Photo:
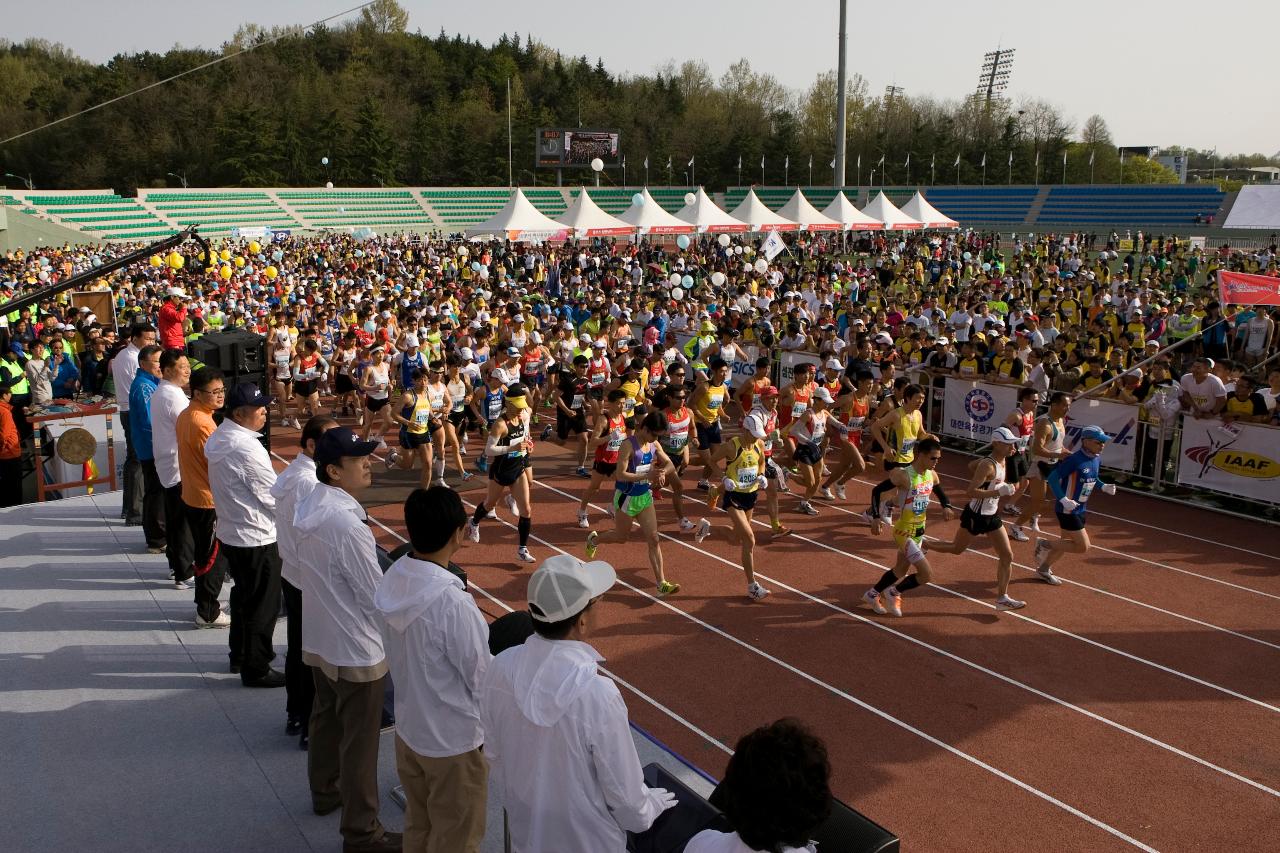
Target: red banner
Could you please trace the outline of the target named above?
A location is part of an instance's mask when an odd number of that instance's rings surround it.
[[[1269,276],[1218,270],[1218,277],[1220,300],[1223,304],[1262,305],[1273,305],[1280,306],[1280,278]]]

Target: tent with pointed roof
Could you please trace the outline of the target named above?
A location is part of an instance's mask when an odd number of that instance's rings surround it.
[[[778,215],[797,223],[800,228],[807,231],[828,230],[839,230],[843,227],[842,223],[825,215],[814,207],[798,188],[789,201],[778,211]]]
[[[675,214],[677,218],[695,226],[699,234],[709,232],[716,233],[745,232],[751,229],[749,225],[731,216],[716,205],[705,192],[703,188],[699,187],[692,204],[687,204]]]
[[[903,213],[921,222],[924,228],[931,229],[940,229],[959,228],[959,223],[939,211],[928,202],[918,190],[917,192],[901,209]]]
[[[632,203],[629,208],[618,215],[618,219],[628,224],[642,235],[649,234],[653,235],[691,233],[696,228],[689,223],[677,218],[662,208],[645,187],[639,194],[641,198],[641,204]]]
[[[576,198],[564,213],[555,218],[555,221],[569,228],[573,236],[578,238],[604,236],[621,236],[633,234],[635,230],[634,226],[605,212],[590,197],[585,188],[579,188]]]
[[[503,235],[507,240],[562,240],[567,238],[568,230],[565,225],[545,215],[536,209],[520,189],[516,188],[507,204],[489,219],[467,228],[465,232],[468,237],[479,237]]]
[[[839,192],[821,213],[830,219],[840,223],[845,230],[879,230],[884,227],[884,223],[858,210],[849,200],[843,192]]]
[[[749,225],[749,230],[753,232],[786,231],[793,231],[798,229],[797,223],[774,212],[765,205],[758,197],[752,187],[742,201],[730,214],[734,218]]]
[[[921,222],[905,214],[891,202],[881,190],[873,200],[863,209],[863,213],[882,222],[885,230],[915,230],[923,227]]]

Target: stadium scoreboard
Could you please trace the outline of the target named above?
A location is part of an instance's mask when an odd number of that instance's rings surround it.
[[[619,130],[570,128],[537,128],[536,167],[560,169],[578,167],[588,167],[593,159],[600,158],[606,168],[618,168],[621,163]]]

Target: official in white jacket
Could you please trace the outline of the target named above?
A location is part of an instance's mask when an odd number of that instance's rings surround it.
[[[529,579],[528,602],[536,633],[521,645],[496,656],[487,671],[480,698],[486,753],[507,810],[514,853],[620,853],[626,849],[626,831],[645,831],[665,809],[675,804],[675,796],[662,789],[649,789],[644,783],[624,703],[614,682],[597,671],[602,657],[585,640],[595,626],[594,604],[617,580],[612,566],[600,561],[585,563],[569,555],[557,555],[544,562]]]
[[[414,490],[404,502],[404,519],[414,549],[388,568],[373,599],[386,625],[384,642],[395,688],[397,770],[406,795],[404,849],[429,853],[477,853],[485,833],[488,763],[480,748],[484,739],[480,720],[479,687],[490,661],[486,622],[461,579],[446,567],[463,543],[468,515],[458,494],[444,485]]]
[[[275,501],[277,542],[281,560],[281,590],[287,618],[287,647],[285,669],[286,707],[286,735],[300,736],[300,748],[308,748],[308,725],[314,698],[314,683],[310,668],[302,660],[302,599],[295,516],[297,507],[313,490],[317,482],[314,455],[317,441],[329,429],[339,425],[331,416],[315,415],[302,426],[299,453],[278,477],[270,492]]]

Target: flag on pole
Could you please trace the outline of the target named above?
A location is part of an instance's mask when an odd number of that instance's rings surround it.
[[[785,156],[784,161],[784,169],[789,169],[789,154]]]
[[[762,157],[760,163],[760,168],[763,170],[765,167],[765,157],[762,153]]]
[[[985,168],[986,164],[986,154],[984,151],[981,161],[980,166]]]
[[[812,155],[809,155],[808,162],[809,167],[811,170],[813,163],[813,159]]]
[[[1013,157],[1013,153],[1014,152],[1010,151],[1008,157],[1008,165],[1012,165]],[[1038,159],[1038,151],[1037,153],[1037,161]]]
[[[667,165],[666,163],[666,167],[669,171],[672,167],[672,158],[669,154]]]
[[[860,169],[861,165],[861,157],[860,152],[857,156],[856,166]]]
[[[1066,166],[1068,161],[1068,156],[1066,151],[1064,151],[1063,156],[1063,165]]]
[[[1091,150],[1089,158],[1089,165],[1092,166],[1094,165],[1095,152]]]
[[[644,160],[643,167],[646,169],[650,168],[649,167],[649,161],[647,155]]]
[[[694,165],[695,160],[695,156],[691,156],[691,157],[687,164],[688,167],[693,167]]]
[[[761,251],[770,262],[780,253],[786,248],[785,244],[778,231],[771,231],[761,247]]]
[[[908,152],[904,165],[905,167],[909,167],[910,166],[911,158],[911,154],[912,153]]]
[[[957,153],[953,167],[957,167],[961,164],[960,163],[961,158],[959,153]]]
[[[737,166],[737,167],[740,171],[742,167],[742,157],[743,156],[739,155]]]
[[[1038,169],[1038,166],[1040,158],[1040,154],[1038,150],[1036,150],[1035,155],[1035,165]]]
[[[879,158],[878,165],[882,167],[885,161],[885,156],[883,153],[880,159]]]
[[[934,153],[931,157],[931,168],[937,167],[936,166],[936,153]]]
[[[835,167],[835,160],[834,158],[829,162],[829,167],[834,169]]]

